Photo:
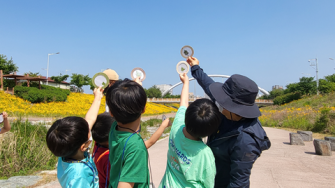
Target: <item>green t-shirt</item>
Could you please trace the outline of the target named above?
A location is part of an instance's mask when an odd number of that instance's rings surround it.
[[[148,159],[148,153],[144,143],[140,135],[116,130],[117,122],[114,122],[111,128],[109,135],[109,158],[111,166],[110,173],[110,179],[109,188],[117,188],[119,182],[126,182],[135,183],[134,188],[148,188],[150,179],[149,180]],[[123,160],[121,159],[123,155]]]
[[[185,127],[185,113],[187,108],[185,106],[181,106],[178,110],[173,123],[170,134],[169,141],[169,146],[167,158],[167,165],[165,174],[158,188],[175,188],[184,187],[182,188],[191,187],[198,188],[203,187],[210,188],[214,187],[214,180],[216,173],[215,161],[214,156],[210,148],[201,141],[197,141],[186,138],[183,132],[183,128]]]

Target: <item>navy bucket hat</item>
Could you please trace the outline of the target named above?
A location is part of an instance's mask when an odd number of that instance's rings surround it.
[[[218,103],[225,109],[242,117],[247,118],[256,118],[262,115],[258,107],[255,103],[256,98],[259,90],[257,84],[249,78],[242,75],[234,74],[223,83],[216,82],[211,84],[209,87],[210,92]]]

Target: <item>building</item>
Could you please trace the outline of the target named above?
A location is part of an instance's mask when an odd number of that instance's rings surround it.
[[[159,88],[162,93],[166,91],[167,90],[173,86],[170,84],[162,84],[160,85],[154,85],[158,88],[158,90]],[[172,89],[168,92],[171,96],[173,92],[173,89]]]
[[[283,89],[283,86],[278,85],[274,85],[273,87],[272,85],[272,90],[277,89]]]
[[[70,83],[63,81],[59,84],[60,83],[56,83],[53,79],[52,81],[51,77],[48,77],[48,85],[50,86],[57,87],[63,89],[70,89]],[[46,85],[46,81],[41,81],[41,84]]]

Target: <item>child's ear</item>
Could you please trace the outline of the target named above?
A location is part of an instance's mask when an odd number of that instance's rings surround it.
[[[85,143],[81,145],[80,149],[82,152],[86,151],[90,144],[91,144],[92,140],[90,140]]]
[[[112,118],[113,117],[114,117],[112,113],[109,111],[109,112]]]
[[[146,105],[142,112],[142,114],[145,113],[146,107]]]

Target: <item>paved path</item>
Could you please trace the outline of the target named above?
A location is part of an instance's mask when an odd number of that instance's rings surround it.
[[[261,156],[256,162],[252,170],[251,181],[251,188],[316,188],[314,187],[323,188],[335,187],[335,154],[333,151],[333,156],[320,156],[315,154],[313,142],[305,142],[306,146],[297,146],[289,145],[289,131],[264,127],[272,143],[271,147],[268,151],[264,151]],[[161,140],[149,149],[149,153],[151,165],[153,180],[157,188],[165,171],[167,157],[168,139],[166,138]],[[54,181],[52,188],[59,188],[55,185]]]

